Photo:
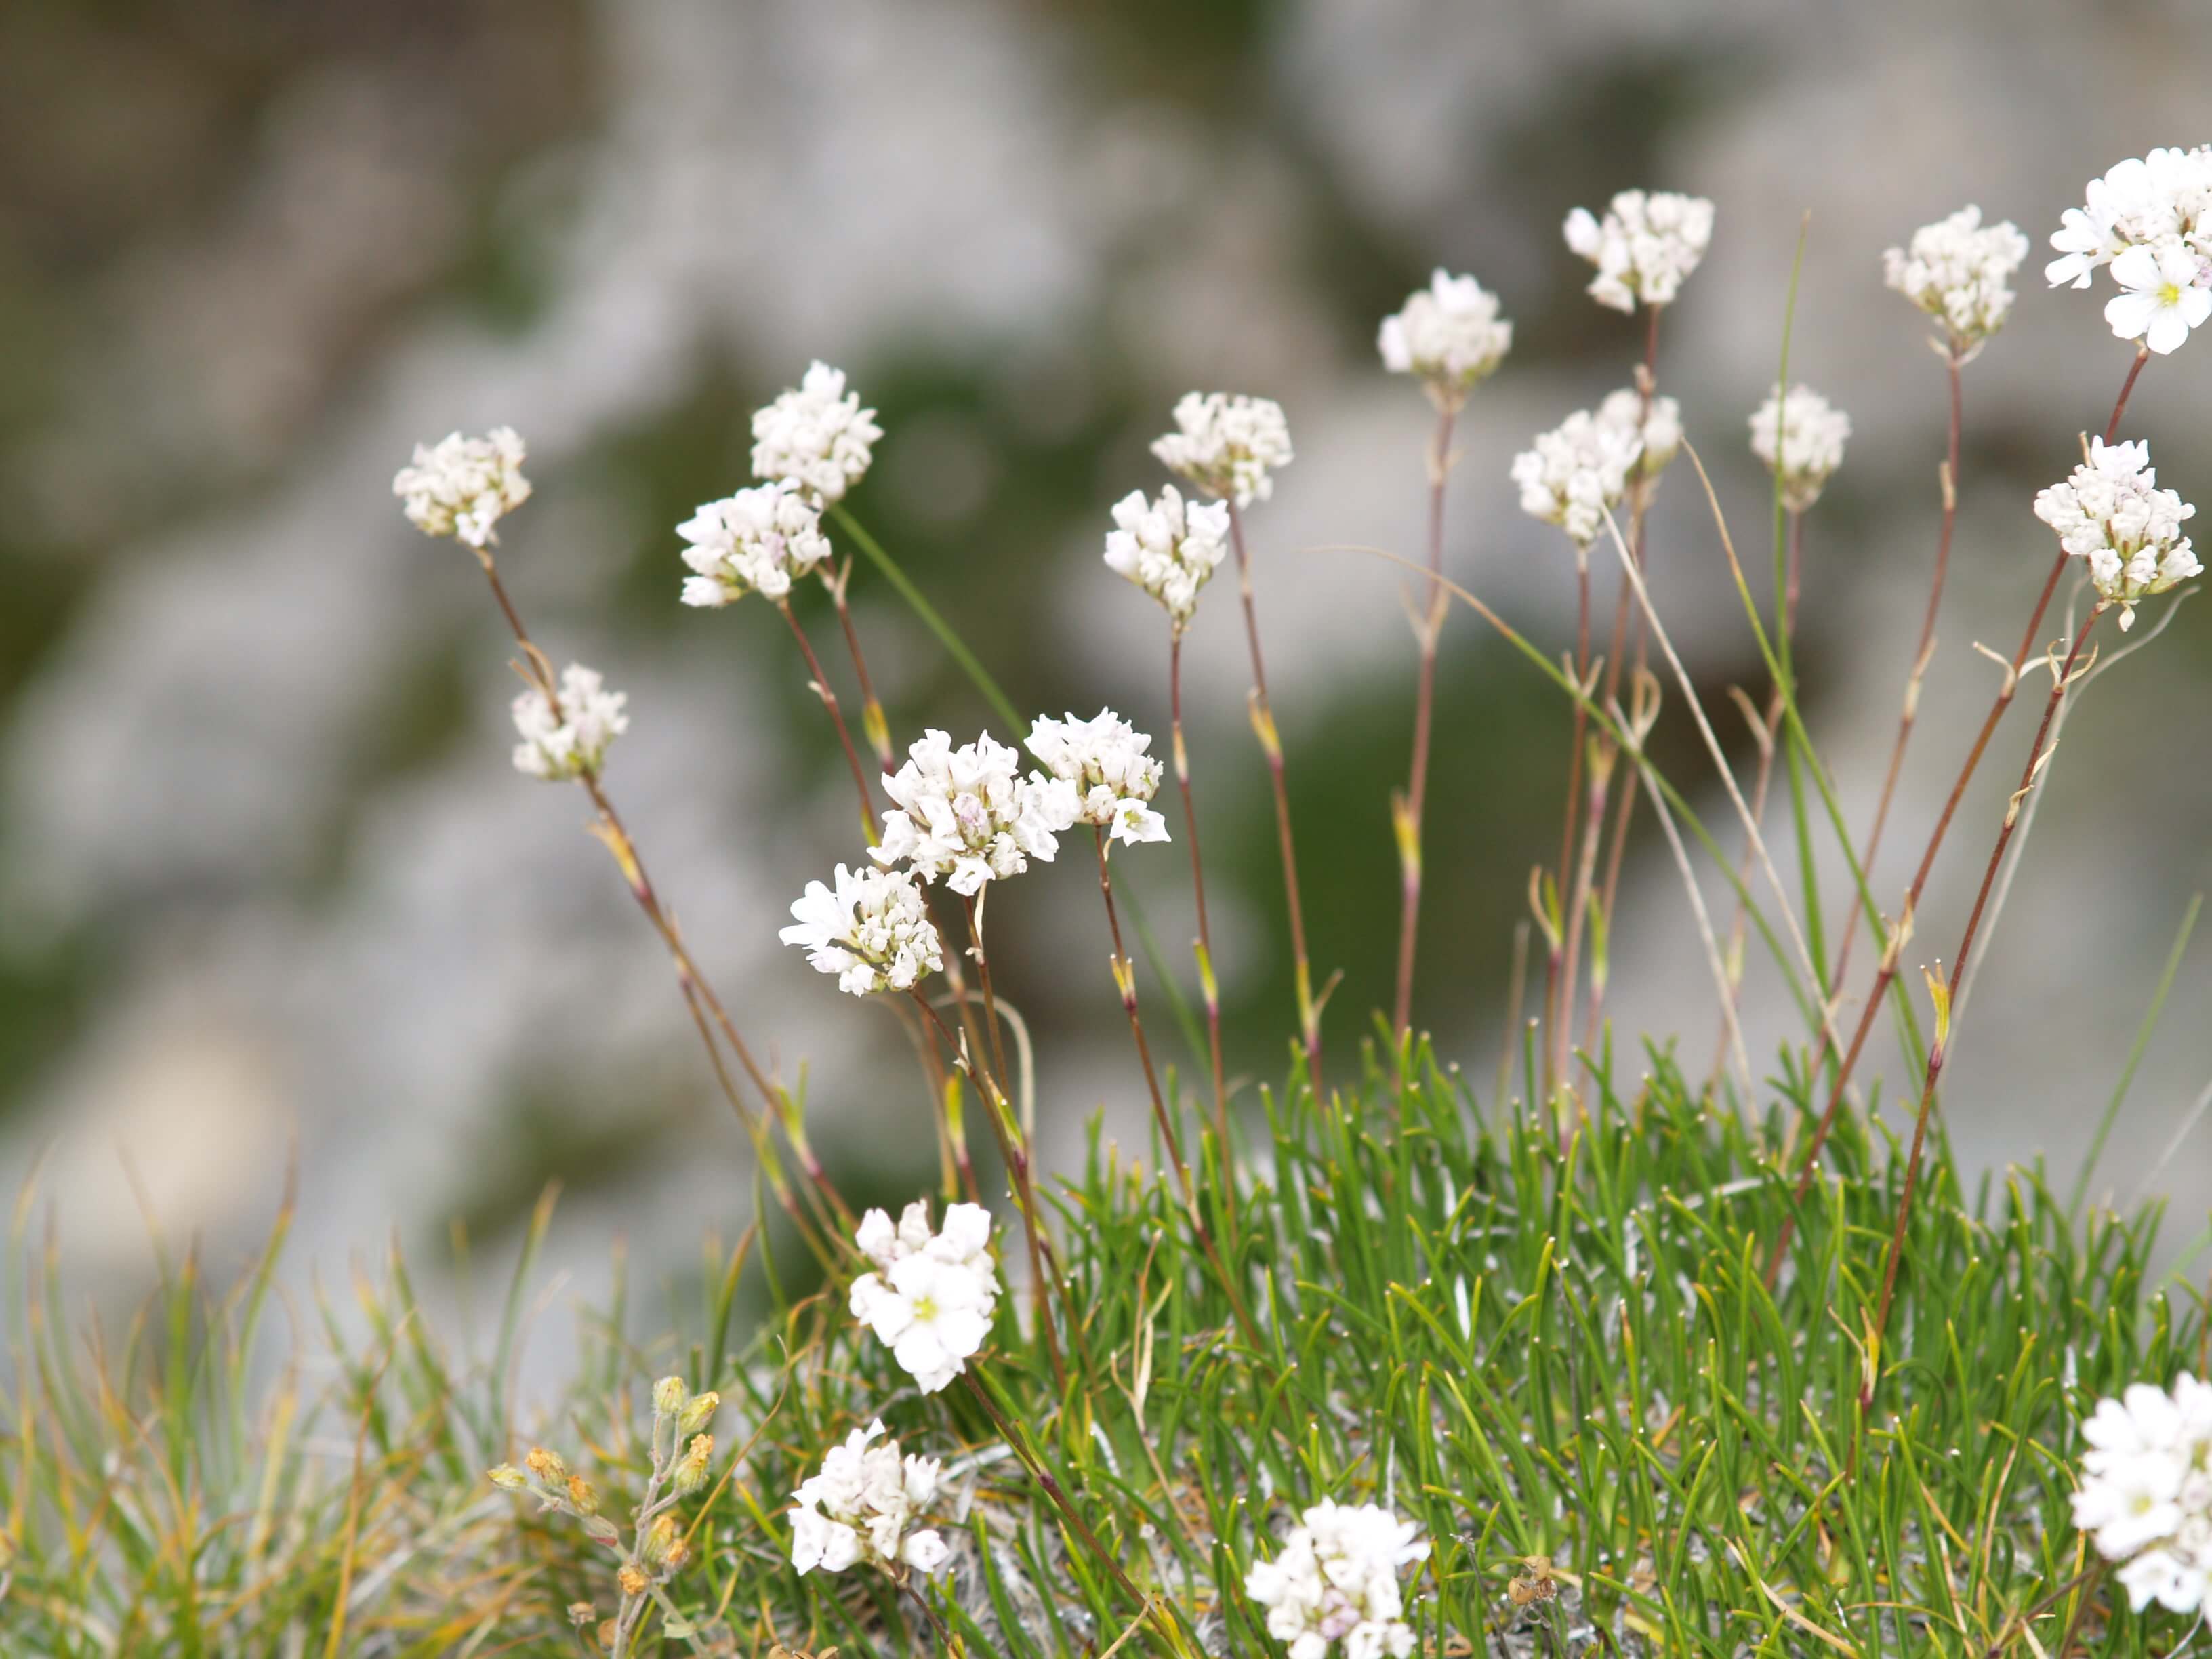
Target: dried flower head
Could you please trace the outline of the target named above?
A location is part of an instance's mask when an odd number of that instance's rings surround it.
[[[1510,478],[1520,489],[1522,507],[1533,516],[1561,527],[1584,550],[1602,528],[1606,513],[1620,504],[1631,471],[1641,457],[1641,441],[1633,424],[1601,419],[1586,410],[1577,410],[1555,429],[1535,435],[1531,448],[1516,455],[1510,467]]]
[[[1267,1612],[1268,1634],[1287,1644],[1290,1659],[1323,1659],[1333,1643],[1341,1643],[1346,1659],[1402,1659],[1413,1649],[1413,1633],[1403,1621],[1399,1569],[1427,1555],[1427,1545],[1417,1540],[1417,1528],[1378,1505],[1348,1506],[1325,1501],[1305,1510],[1273,1560],[1255,1562],[1246,1576],[1245,1592]]]
[[[700,506],[693,517],[678,526],[678,533],[690,544],[682,552],[684,562],[695,574],[684,581],[681,598],[689,606],[717,607],[732,604],[755,590],[773,601],[786,599],[796,578],[814,568],[830,556],[830,544],[821,532],[819,508],[794,482],[781,478]]]
[[[1429,288],[1412,293],[1399,313],[1386,318],[1381,325],[1377,347],[1388,371],[1419,377],[1430,398],[1441,410],[1455,410],[1462,407],[1474,386],[1494,373],[1510,348],[1513,325],[1499,317],[1499,300],[1469,276],[1452,276],[1441,268],[1434,270]]]
[[[1187,626],[1194,616],[1199,593],[1223,562],[1228,548],[1229,510],[1224,502],[1188,502],[1173,484],[1164,486],[1157,500],[1149,501],[1141,491],[1133,491],[1111,509],[1116,527],[1106,536],[1104,558],[1108,567],[1143,589],[1163,605],[1177,631]]]
[[[2105,314],[2118,337],[2141,340],[2153,352],[2171,353],[2212,313],[2212,145],[2192,149],[2161,149],[2123,161],[2086,187],[2087,206],[2068,210],[2050,244],[2062,254],[2045,268],[2051,284],[2087,288],[2098,269],[2108,265],[2123,292],[2107,303]]]
[[[988,1334],[1000,1288],[988,1244],[992,1224],[988,1212],[975,1204],[957,1203],[947,1206],[941,1231],[931,1231],[928,1201],[919,1199],[908,1206],[896,1227],[880,1208],[867,1211],[856,1233],[856,1244],[876,1268],[855,1279],[849,1296],[849,1311],[893,1350],[894,1358],[927,1394],[939,1391],[958,1376]]]
[[[1784,502],[1791,512],[1810,507],[1841,461],[1851,429],[1849,416],[1802,384],[1784,396],[1778,383],[1749,420],[1750,446],[1754,455],[1780,479]]]
[[[1679,453],[1683,434],[1678,400],[1657,394],[1648,398],[1633,388],[1620,388],[1607,395],[1596,411],[1597,421],[1621,429],[1641,441],[1638,457],[1630,471],[1630,479],[1652,485]]]
[[[885,1430],[879,1419],[828,1452],[819,1470],[793,1492],[792,1563],[801,1575],[816,1569],[835,1573],[866,1559],[891,1571],[905,1566],[928,1575],[942,1568],[951,1552],[939,1534],[932,1528],[911,1527],[914,1517],[933,1500],[941,1473],[939,1461],[902,1455],[896,1439],[871,1445]]]
[[[2106,1559],[2124,1563],[2117,1576],[2138,1612],[2154,1600],[2174,1612],[2198,1613],[2212,1593],[2212,1387],[2185,1373],[2178,1376],[2170,1392],[2143,1382],[2129,1387],[2121,1399],[2103,1399],[2081,1430],[2090,1449],[2082,1455],[2082,1480],[2072,1499],[2075,1526],[2089,1534]]]
[[[626,694],[605,690],[602,676],[594,670],[573,663],[562,673],[556,710],[542,690],[533,685],[517,696],[511,707],[514,723],[522,739],[512,752],[516,769],[542,780],[558,781],[598,775],[612,739],[627,730]]]
[[[1087,721],[1068,714],[1064,720],[1039,716],[1027,740],[1027,746],[1054,777],[1072,784],[1079,796],[1078,820],[1109,831],[1112,838],[1129,844],[1170,840],[1164,819],[1149,805],[1163,776],[1163,763],[1148,754],[1152,739],[1107,708]]]
[[[2157,489],[2146,442],[2136,441],[2108,445],[2093,436],[2087,459],[2064,480],[2038,493],[2035,514],[2055,529],[2066,552],[2087,559],[2093,584],[2103,605],[2120,606],[2120,628],[2131,628],[2136,602],[2201,574],[2202,567],[2181,527],[2197,509],[2172,490]]]
[[[1274,401],[1245,395],[1185,393],[1172,411],[1178,429],[1155,441],[1152,451],[1162,463],[1188,482],[1217,497],[1232,500],[1239,508],[1268,498],[1273,488],[1272,472],[1292,461],[1293,453],[1284,411]]]
[[[1891,247],[1883,255],[1886,286],[1903,295],[1942,325],[1948,347],[1963,359],[1971,356],[2005,322],[2016,296],[2008,283],[2028,252],[2028,240],[2009,221],[1984,227],[1979,207],[1971,204],[1914,231],[1907,247]]]
[[[393,479],[393,493],[403,500],[404,515],[423,532],[434,537],[453,537],[479,550],[496,542],[496,520],[529,498],[532,486],[520,471],[526,456],[523,441],[511,427],[498,427],[483,438],[466,438],[456,430],[434,446],[416,445],[411,465],[401,469]]]
[[[863,477],[870,465],[873,443],[883,436],[872,409],[862,408],[857,394],[847,392],[845,374],[818,361],[811,362],[798,388],[787,390],[751,417],[751,465],[755,476],[767,480],[790,480],[823,503],[836,502]]]
[[[1675,193],[1630,190],[1615,194],[1602,221],[1583,208],[1574,209],[1565,222],[1564,233],[1569,249],[1596,266],[1597,273],[1586,290],[1601,303],[1623,312],[1633,312],[1638,302],[1654,307],[1672,302],[1711,245],[1715,207],[1709,199]]]
[[[896,807],[884,813],[882,841],[870,856],[884,866],[908,860],[914,872],[930,883],[943,877],[954,892],[971,897],[988,881],[1024,871],[1031,856],[1050,862],[1057,854],[1057,834],[1073,827],[1079,805],[1073,785],[1034,773],[1025,779],[1018,774],[1019,756],[987,734],[955,749],[945,732],[932,729],[910,747],[908,760],[883,782]]]
[[[925,975],[943,969],[941,944],[918,883],[907,871],[852,870],[842,864],[836,867],[833,887],[813,880],[790,908],[795,922],[780,930],[781,942],[806,949],[810,963],[820,972],[836,975],[841,989],[853,995],[912,988]]]

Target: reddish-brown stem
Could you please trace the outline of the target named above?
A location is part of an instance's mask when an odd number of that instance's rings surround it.
[[[1553,1055],[1549,1070],[1559,1082],[1566,1079],[1578,980],[1579,932],[1585,889],[1574,857],[1588,727],[1586,702],[1578,695],[1574,704],[1568,795],[1564,813],[1563,838],[1558,869],[1562,901],[1567,907],[1562,964],[1559,979],[1556,1018],[1547,1037]],[[1577,547],[1577,617],[1575,672],[1577,684],[1587,689],[1589,676],[1590,580],[1587,547]],[[1602,807],[1594,800],[1592,809],[1601,812]]]
[[[1183,1203],[1194,1235],[1229,1297],[1235,1317],[1256,1352],[1266,1349],[1244,1303],[1243,1295],[1219,1255],[1200,1209],[1195,1188],[1182,1149],[1181,1139],[1161,1090],[1139,1013],[1135,989],[1133,963],[1125,951],[1111,886],[1106,833],[1094,825],[1099,883],[1113,945],[1113,973],[1139,1055],[1154,1116],[1167,1154],[1173,1165]]]
[[[1229,1130],[1221,1033],[1220,1000],[1211,940],[1197,819],[1181,710],[1181,625],[1171,625],[1169,673],[1173,760],[1186,818],[1200,959],[1200,987],[1206,1013],[1217,1140],[1223,1158],[1229,1158]]]
[[[866,773],[853,743],[837,698],[787,599],[776,603],[802,653],[814,689],[830,715],[852,774],[859,798],[864,833],[872,847],[877,841],[874,810]]]
[[[1925,1140],[1925,1134],[1948,1042],[1952,1010],[2002,856],[2015,830],[2021,803],[2033,786],[2043,763],[2047,738],[2085,643],[2104,607],[2100,603],[2085,619],[2054,679],[2017,791],[2010,797],[1959,950],[1952,965],[1944,1006],[1938,1012],[1938,1033],[1929,1049],[1918,1111],[1872,1334],[1877,1343],[1886,1328]],[[1874,1376],[1870,1372],[1863,1392],[1862,1405],[1870,1405]]]
[[[1251,700],[1252,720],[1270,771],[1293,954],[1296,997],[1310,1085],[1317,1098],[1321,1091],[1322,1054],[1319,1013],[1313,993],[1312,971],[1303,915],[1282,747],[1267,686],[1250,565],[1239,509],[1233,497],[1228,500],[1231,538],[1237,562],[1243,608],[1254,676]]]
[[[1442,586],[1443,526],[1454,411],[1447,407],[1440,411],[1429,462],[1431,479],[1428,555],[1430,578],[1419,635],[1420,654],[1413,751],[1407,788],[1399,803],[1395,830],[1401,870],[1401,915],[1394,1028],[1401,1038],[1409,1032],[1423,872],[1422,833],[1431,738],[1438,643],[1446,611],[1446,596]]]
[[[1908,926],[1959,803],[1997,726],[2014,695],[2019,674],[2030,653],[2068,557],[2063,547],[2056,556],[2003,681],[1934,828],[1898,921],[1900,927]],[[1897,968],[1897,940],[1893,936],[1864,1003],[1859,1023],[1831,1086],[1827,1102],[1802,1158],[1794,1198],[1801,1206],[1816,1174],[1818,1158],[1832,1130],[1846,1087]],[[2131,363],[2106,428],[2105,442],[2113,441],[2136,380],[2149,354],[2147,347],[2140,347]],[[1765,1273],[1769,1289],[1776,1283],[1795,1230],[1794,1214],[1784,1218]],[[1824,1034],[1821,1054],[1827,1050]]]
[[[864,729],[884,771],[893,771],[896,757],[882,706],[874,690],[848,600],[848,585],[851,568],[849,561],[834,580],[823,566],[823,580],[832,596],[862,697]]]
[[[1961,358],[1957,341],[1947,355],[1949,398],[1947,458],[1942,477],[1942,519],[1931,586],[1922,626],[1911,659],[1906,693],[1872,825],[1861,860],[1861,867],[1871,878],[1916,718],[1922,676],[1929,660],[1954,538],[1960,460],[1962,418]],[[1839,988],[1844,983],[1863,907],[1855,903],[1848,907],[1844,934],[1830,985]]]
[[[1625,569],[1618,595],[1602,708],[1615,708],[1623,668],[1630,612],[1634,610],[1634,641],[1639,676],[1644,668],[1648,647],[1643,611],[1632,605],[1632,583]],[[1613,927],[1626,842],[1639,791],[1632,787],[1621,791],[1604,878],[1601,907],[1607,930]],[[1656,360],[1660,319],[1664,306],[1648,306],[1644,357],[1636,382],[1639,397],[1639,434],[1647,422],[1656,391]],[[1632,561],[1640,573],[1645,565],[1648,508],[1657,478],[1641,477],[1641,461],[1633,485],[1630,540]],[[1595,1047],[1601,1022],[1604,986],[1593,983],[1585,1030],[1585,1043]]]

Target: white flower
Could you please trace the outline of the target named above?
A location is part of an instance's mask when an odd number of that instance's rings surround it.
[[[1148,501],[1141,491],[1133,491],[1112,507],[1116,528],[1106,536],[1104,558],[1109,568],[1144,589],[1164,607],[1177,630],[1188,625],[1194,615],[1198,595],[1226,556],[1230,509],[1224,502],[1188,502],[1172,484],[1165,486],[1156,501]]]
[[[919,887],[908,872],[868,869],[851,870],[841,863],[836,867],[833,889],[818,881],[809,882],[803,896],[790,907],[796,923],[780,930],[781,942],[806,948],[810,963],[821,972],[837,975],[841,989],[854,995],[911,988],[925,974],[942,969],[941,945]]]
[[[1499,300],[1469,276],[1452,276],[1440,268],[1434,271],[1429,288],[1412,294],[1399,313],[1386,318],[1381,325],[1377,347],[1388,371],[1419,376],[1431,400],[1442,410],[1458,410],[1474,386],[1497,370],[1511,345],[1512,325],[1498,317]]]
[[[523,441],[512,428],[499,427],[483,438],[465,438],[457,430],[434,446],[416,445],[412,464],[400,470],[393,480],[393,493],[403,499],[404,516],[425,533],[435,537],[454,537],[477,550],[496,542],[495,521],[528,499],[532,487],[520,470],[526,455]]]
[[[2132,625],[2135,603],[2201,574],[2202,567],[2180,527],[2197,510],[2172,490],[2155,489],[2155,470],[2150,467],[2147,442],[2127,441],[2109,445],[2093,436],[2088,460],[2075,468],[2068,479],[2038,493],[2035,514],[2055,529],[2066,552],[2086,559],[2100,601],[2122,607],[2119,623],[2124,630]]]
[[[2190,241],[2197,252],[2212,252],[2203,241],[2212,227],[2212,145],[2192,149],[2156,149],[2144,157],[2125,160],[2086,186],[2087,208],[2067,210],[2050,244],[2063,256],[2046,265],[2045,275],[2052,286],[2089,287],[2094,272],[2130,247],[2178,236]]]
[[[1413,1526],[1377,1505],[1346,1506],[1326,1501],[1305,1510],[1273,1560],[1255,1562],[1246,1576],[1245,1589],[1255,1603],[1267,1609],[1268,1634],[1286,1644],[1292,1659],[1322,1659],[1333,1642],[1341,1642],[1346,1659],[1402,1659],[1413,1648],[1413,1633],[1403,1621],[1399,1569],[1427,1555]]]
[[[1789,510],[1802,512],[1811,506],[1841,462],[1852,428],[1848,415],[1803,385],[1793,387],[1784,398],[1778,383],[1749,420],[1750,446],[1754,455],[1781,478],[1783,499]]]
[[[867,1211],[856,1233],[856,1243],[878,1269],[855,1279],[848,1303],[854,1317],[871,1328],[926,1394],[939,1391],[961,1373],[988,1336],[1000,1288],[988,1247],[991,1221],[988,1212],[972,1203],[948,1206],[942,1231],[930,1232],[927,1200],[909,1204],[896,1229],[882,1210]]]
[[[1057,852],[1056,835],[1073,827],[1080,805],[1072,784],[1033,772],[1026,780],[1018,774],[1019,756],[987,734],[956,750],[943,731],[932,729],[909,748],[909,757],[896,774],[883,778],[886,791],[896,805],[884,814],[882,841],[870,854],[881,866],[909,860],[915,872],[930,883],[944,876],[953,892],[972,897],[989,880],[1023,872],[1030,856],[1051,862]]]
[[[2111,261],[2112,278],[2126,291],[2108,301],[2104,314],[2119,339],[2138,339],[2159,355],[2169,355],[2185,343],[2191,328],[2203,325],[2212,309],[2212,262],[2175,237],[2129,247]]]
[[[1652,307],[1674,301],[1683,281],[1695,270],[1711,244],[1715,208],[1709,199],[1668,192],[1629,191],[1616,193],[1602,222],[1582,207],[1573,210],[1565,222],[1564,234],[1570,250],[1596,265],[1597,274],[1586,290],[1603,305],[1632,313],[1639,301]]]
[[[1079,821],[1109,830],[1112,838],[1130,845],[1170,839],[1164,817],[1148,805],[1163,778],[1163,763],[1148,754],[1152,739],[1107,708],[1092,720],[1037,718],[1026,745],[1056,779],[1066,781],[1078,793]]]
[[[703,504],[677,530],[688,544],[682,557],[695,574],[683,583],[682,602],[694,606],[717,607],[732,604],[754,590],[778,602],[788,595],[793,580],[830,556],[830,544],[821,532],[819,510],[795,483],[782,479],[738,491],[732,496]]]
[[[1270,399],[1195,392],[1183,395],[1172,411],[1178,428],[1154,441],[1152,453],[1169,469],[1214,496],[1231,499],[1239,508],[1268,498],[1273,488],[1272,471],[1291,463],[1293,454],[1286,422],[1280,406]]]
[[[558,710],[553,709],[544,694],[534,686],[518,695],[512,703],[513,721],[522,739],[513,752],[513,763],[519,771],[547,781],[564,781],[598,774],[612,738],[627,730],[626,694],[607,691],[599,672],[574,663],[563,672],[558,690]]]
[[[874,421],[874,410],[861,408],[858,394],[847,392],[845,374],[817,360],[810,365],[799,388],[786,391],[753,415],[751,465],[755,476],[769,480],[790,479],[823,503],[837,501],[869,469],[873,443],[884,434]]]
[[[1562,526],[1580,549],[1586,549],[1602,527],[1605,512],[1619,505],[1631,470],[1639,459],[1642,443],[1632,425],[1598,419],[1588,411],[1577,410],[1555,429],[1537,434],[1530,449],[1516,455],[1510,467],[1511,480],[1520,488],[1522,510],[1545,521]]]
[[[1915,231],[1907,248],[1891,247],[1883,255],[1886,286],[1902,294],[1943,325],[1953,348],[1967,356],[2003,325],[2016,296],[2008,283],[2028,253],[2028,240],[2009,221],[1983,227],[1979,207],[1972,204]]]
[[[1654,482],[1678,454],[1682,436],[1679,402],[1671,397],[1655,395],[1647,403],[1642,394],[1632,388],[1621,388],[1608,394],[1596,410],[1596,419],[1641,441],[1640,454],[1632,471],[1632,478]]]
[[[2121,1399],[2104,1399],[2081,1428],[2089,1449],[2082,1455],[2082,1479],[2072,1499],[2074,1519],[2107,1560],[2124,1562],[2118,1576],[2137,1611],[2154,1600],[2173,1612],[2195,1613],[2212,1589],[2212,1387],[2183,1373],[2169,1392],[2143,1382],[2128,1387]]]
[[[927,1574],[939,1571],[949,1555],[949,1547],[933,1528],[908,1528],[915,1514],[933,1500],[942,1470],[938,1461],[902,1455],[896,1440],[871,1444],[885,1429],[878,1419],[826,1453],[821,1469],[793,1491],[792,1563],[801,1575],[817,1568],[835,1573],[866,1558],[890,1571],[905,1565]]]

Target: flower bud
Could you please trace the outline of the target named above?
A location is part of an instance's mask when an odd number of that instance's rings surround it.
[[[719,1409],[720,1399],[718,1393],[709,1390],[694,1396],[684,1407],[678,1419],[678,1428],[679,1435],[689,1436],[695,1434],[706,1426]]]
[[[634,1565],[626,1565],[619,1570],[617,1577],[618,1586],[625,1596],[633,1598],[643,1595],[651,1583],[645,1573]]]
[[[671,1553],[679,1543],[676,1521],[673,1516],[664,1513],[653,1520],[646,1529],[641,1541],[639,1553],[641,1559],[647,1565],[658,1568],[668,1565]]]
[[[501,1464],[488,1471],[488,1477],[494,1485],[503,1490],[513,1491],[522,1490],[528,1486],[528,1479],[522,1471],[509,1464]]]
[[[604,1516],[592,1516],[584,1518],[583,1531],[594,1542],[606,1546],[614,1546],[619,1542],[620,1532],[614,1523]]]
[[[653,1398],[654,1413],[660,1417],[676,1417],[684,1410],[689,1397],[686,1387],[679,1377],[672,1376],[662,1378],[654,1387]]]
[[[567,1484],[568,1499],[580,1516],[587,1517],[596,1515],[599,1508],[599,1497],[594,1488],[580,1476],[571,1475]]]
[[[704,1486],[708,1479],[714,1441],[711,1435],[701,1434],[693,1438],[684,1455],[678,1464],[673,1475],[674,1491],[680,1496],[690,1496]]]
[[[533,1447],[526,1458],[526,1467],[541,1485],[557,1487],[564,1486],[569,1476],[568,1466],[559,1455],[542,1447]]]

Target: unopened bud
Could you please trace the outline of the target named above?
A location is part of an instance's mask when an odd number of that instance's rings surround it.
[[[571,1475],[567,1484],[569,1500],[581,1516],[590,1516],[597,1514],[599,1499],[595,1489],[580,1476]]]
[[[641,1541],[639,1554],[646,1565],[658,1568],[668,1564],[671,1551],[679,1543],[676,1519],[671,1515],[664,1513],[648,1525]]]
[[[719,1409],[720,1399],[718,1393],[709,1390],[693,1396],[678,1418],[678,1431],[680,1435],[692,1435],[706,1426]]]
[[[679,1377],[672,1376],[662,1378],[654,1387],[653,1397],[654,1412],[659,1417],[674,1417],[682,1413],[689,1398],[687,1388]]]
[[[559,1455],[542,1447],[533,1447],[526,1458],[526,1467],[541,1485],[556,1487],[564,1486],[570,1474],[568,1467]]]
[[[529,1485],[528,1477],[520,1470],[509,1464],[501,1464],[488,1471],[488,1477],[495,1486],[507,1491],[523,1490]]]
[[[584,1518],[582,1527],[586,1535],[594,1542],[606,1546],[612,1546],[618,1543],[620,1536],[619,1530],[611,1521],[604,1516],[592,1516]]]
[[[643,1595],[650,1586],[650,1581],[643,1571],[634,1565],[624,1565],[617,1574],[618,1586],[625,1596],[633,1598]]]
[[[714,1442],[714,1436],[701,1433],[693,1438],[684,1455],[676,1467],[673,1478],[674,1491],[680,1496],[690,1496],[707,1482]]]

